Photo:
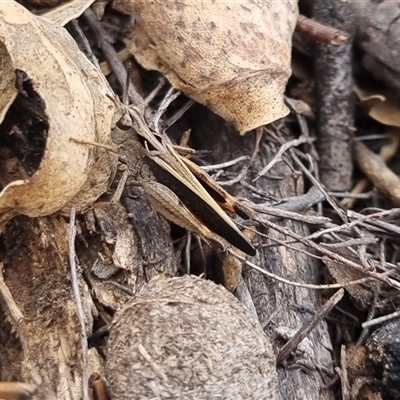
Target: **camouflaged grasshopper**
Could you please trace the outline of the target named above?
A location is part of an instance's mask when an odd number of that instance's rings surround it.
[[[124,130],[128,129],[130,136],[120,147],[120,152],[132,174],[142,186],[154,209],[170,221],[202,237],[206,242],[215,241],[224,249],[228,247],[229,243],[245,253],[253,256],[257,253],[252,245],[223,210],[220,205],[231,211],[235,211],[244,217],[243,207],[238,207],[235,199],[219,186],[209,175],[204,172],[195,164],[177,153],[167,135],[157,133],[150,128],[144,119],[142,108],[135,106],[126,106],[120,103],[122,114],[121,122],[129,116],[127,125],[122,124]]]

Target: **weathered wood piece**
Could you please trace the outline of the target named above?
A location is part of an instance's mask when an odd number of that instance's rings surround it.
[[[72,293],[68,263],[68,225],[62,217],[44,217],[33,219],[26,217],[17,217],[8,228],[3,240],[4,279],[17,306],[23,315],[23,320],[13,321],[7,311],[9,323],[15,328],[21,348],[17,358],[16,346],[3,347],[0,360],[1,380],[17,380],[37,385],[37,397],[41,400],[77,400],[81,398],[81,352],[76,314],[76,306]],[[81,276],[78,280],[83,294],[83,303],[89,334],[92,329],[94,307],[88,291]],[[21,364],[14,365],[17,359]]]
[[[261,324],[275,346],[279,348],[305,324],[311,320],[313,315],[321,306],[321,292],[303,288],[289,286],[272,280],[251,269],[244,267],[244,279],[253,300]],[[330,400],[334,398],[333,391],[325,389],[324,385],[333,377],[332,348],[326,322],[321,322],[300,345],[299,351],[284,364],[278,367],[279,388],[282,399]],[[191,125],[194,147],[213,151],[208,159],[210,163],[222,162],[243,155],[252,155],[255,139],[250,135],[244,137],[235,137],[225,130],[231,129],[222,119],[213,115],[203,107],[197,105],[188,112],[178,129],[184,130]],[[321,267],[319,263],[299,250],[305,250],[304,245],[296,244],[288,248],[282,247],[258,248],[258,256],[251,260],[269,271],[293,281],[313,283],[317,282]],[[300,194],[303,187],[302,180],[292,179],[292,171],[285,163],[280,163],[269,172],[275,179],[260,178],[256,186],[273,198],[284,198]],[[250,168],[248,178],[250,182],[270,160],[279,147],[265,137],[264,141]],[[308,228],[302,223],[283,219],[280,224],[293,230],[304,237],[309,233]],[[266,232],[271,239],[261,239],[263,244],[270,245],[276,244],[273,239],[286,240],[284,236],[271,230]],[[240,197],[249,197],[249,190],[241,186],[237,186],[229,190]],[[288,141],[293,138],[286,133],[282,138]]]
[[[357,27],[357,31],[356,42],[365,52],[362,59],[362,65],[379,80],[383,80],[390,88],[394,88],[398,92],[400,92],[400,24],[399,20],[400,12],[399,1],[394,1],[384,0],[379,2],[369,1],[352,1],[351,4],[354,11]]]
[[[353,168],[352,151],[352,139],[354,135],[354,107],[355,101],[352,83],[352,48],[354,29],[354,18],[350,4],[342,2],[318,0],[313,3],[313,16],[318,22],[330,25],[348,34],[349,38],[345,43],[339,46],[321,43],[315,43],[314,50],[314,71],[316,83],[317,125],[320,162],[319,161],[321,181],[329,190],[342,191],[351,189]]]

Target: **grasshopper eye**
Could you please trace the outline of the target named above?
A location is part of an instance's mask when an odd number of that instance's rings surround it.
[[[131,116],[127,113],[124,113],[120,119],[116,124],[118,128],[125,131],[130,129],[132,127],[133,123]]]

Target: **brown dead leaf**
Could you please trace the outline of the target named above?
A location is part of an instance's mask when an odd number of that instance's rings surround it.
[[[25,399],[27,400],[32,399],[35,394],[37,389],[35,385],[19,382],[0,382],[0,398],[7,400]]]
[[[16,2],[0,3],[0,57],[2,61],[0,75],[0,88],[8,88],[0,94],[1,117],[2,124],[5,112],[17,94],[14,84],[16,78],[15,71],[20,70],[26,73],[32,84],[33,88],[45,104],[45,110],[49,124],[45,152],[39,168],[31,178],[14,180],[5,187],[0,194],[0,217],[3,223],[16,214],[24,214],[30,216],[48,215],[62,209],[66,212],[73,206],[82,211],[92,204],[100,195],[106,191],[114,174],[117,160],[116,155],[102,148],[95,148],[74,143],[71,138],[113,146],[110,136],[110,129],[115,112],[114,103],[105,96],[110,91],[104,78],[79,50],[76,44],[66,31],[44,17],[36,17]]]
[[[375,120],[385,125],[391,126],[400,127],[400,98],[390,90],[376,90],[366,89],[356,86],[355,91],[363,106],[367,108],[369,116]]]
[[[230,2],[205,0],[192,1],[186,0],[176,0],[166,2],[162,0],[129,2],[125,0],[116,0],[114,6],[119,10],[133,15],[136,20],[135,28],[126,43],[139,62],[147,69],[154,69],[162,72],[175,87],[229,121],[234,123],[242,134],[257,127],[271,122],[288,114],[288,109],[284,104],[283,93],[290,74],[291,42],[298,15],[297,0],[267,1],[234,1]]]
[[[222,267],[224,279],[224,285],[227,290],[231,292],[234,292],[242,279],[242,262],[232,255],[228,253],[223,259]],[[246,228],[243,232],[246,237],[251,241],[255,235],[255,227],[252,226],[250,230]],[[235,251],[241,256],[245,258],[246,254],[239,250]]]
[[[392,127],[386,127],[385,134],[387,138],[380,149],[379,156],[385,164],[392,159],[397,153],[400,146],[400,133],[398,128]],[[368,188],[370,184],[369,180],[366,178],[362,178],[356,183],[351,191],[352,194],[357,194],[364,193]],[[342,199],[341,206],[346,209],[350,209],[354,207],[355,202],[357,201],[357,197],[350,197]]]
[[[370,150],[362,142],[354,142],[354,153],[355,159],[359,167],[368,178],[382,193],[386,195],[398,206],[400,205],[400,178],[389,168],[381,157]]]
[[[361,105],[371,118],[388,127],[385,132],[389,139],[381,148],[379,155],[374,155],[370,159],[368,155],[369,150],[364,146],[355,147],[355,155],[357,162],[361,167],[369,179],[361,179],[354,187],[351,192],[353,194],[364,193],[367,189],[369,184],[369,180],[376,184],[384,193],[388,193],[387,188],[396,192],[394,198],[399,196],[397,187],[399,182],[395,174],[385,165],[397,152],[399,146],[400,108],[400,98],[390,89],[382,89],[382,85],[372,85],[369,83],[362,82],[362,85],[355,85],[354,90],[359,100]],[[353,196],[342,200],[341,204],[344,208],[349,209],[353,207],[356,200]],[[400,202],[399,197],[396,202]],[[393,182],[396,185],[392,186]]]
[[[360,143],[356,143],[354,147],[354,152],[355,158],[358,164],[370,181],[374,183],[382,192],[390,196],[396,204],[400,204],[400,181],[397,176],[386,164],[397,152],[400,138],[399,134],[400,122],[400,98],[391,90],[378,87],[362,87],[356,85],[354,88],[355,92],[363,107],[367,111],[369,116],[380,123],[387,126],[386,134],[390,139],[381,147],[379,155],[373,153],[367,147]],[[362,193],[368,188],[368,180],[362,179],[352,189],[351,193]],[[345,198],[340,204],[347,209],[352,208],[356,200],[355,198]]]

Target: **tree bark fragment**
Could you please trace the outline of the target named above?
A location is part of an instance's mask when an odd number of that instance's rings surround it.
[[[252,298],[261,324],[277,348],[279,348],[304,325],[321,306],[321,296],[319,292],[308,289],[288,286],[265,277],[258,272],[244,267],[244,279]],[[323,320],[300,345],[301,351],[283,365],[278,367],[279,388],[282,399],[328,400],[334,398],[332,390],[324,390],[324,386],[330,379],[333,372],[332,348],[326,324]],[[235,136],[230,126],[221,119],[199,105],[195,105],[188,113],[185,120],[188,125],[192,127],[193,148],[211,150],[210,162],[218,163],[244,155],[252,155],[255,141],[253,134],[249,134],[244,137]],[[263,250],[259,247],[257,257],[251,261],[276,274],[292,280],[310,283],[318,282],[321,265],[315,260],[301,252],[283,247],[274,247]],[[256,186],[265,191],[273,198],[284,198],[302,194],[295,189],[303,190],[303,183],[291,178],[292,171],[285,163],[280,163],[269,172],[277,179],[260,178]],[[248,179],[254,178],[273,156],[278,148],[264,136],[259,151],[251,165]],[[286,220],[280,222],[283,226],[291,228],[299,234],[306,236],[309,229],[301,223]],[[249,197],[249,191],[242,186],[235,186],[231,192],[241,197]],[[285,240],[280,233],[269,231],[270,237]],[[262,244],[274,244],[275,241],[262,239]],[[305,248],[297,243],[294,247],[300,250]],[[284,139],[288,141],[293,138],[284,134]],[[179,128],[184,132],[185,124]]]
[[[352,154],[352,141],[354,134],[354,97],[352,79],[352,49],[354,29],[354,21],[352,9],[350,3],[339,1],[332,1],[318,0],[313,3],[313,16],[318,22],[332,26],[348,34],[350,38],[340,46],[319,43],[315,43],[314,60],[314,67],[316,84],[317,128],[319,138],[320,174],[322,182],[329,190],[344,191],[351,189],[353,167]]]

